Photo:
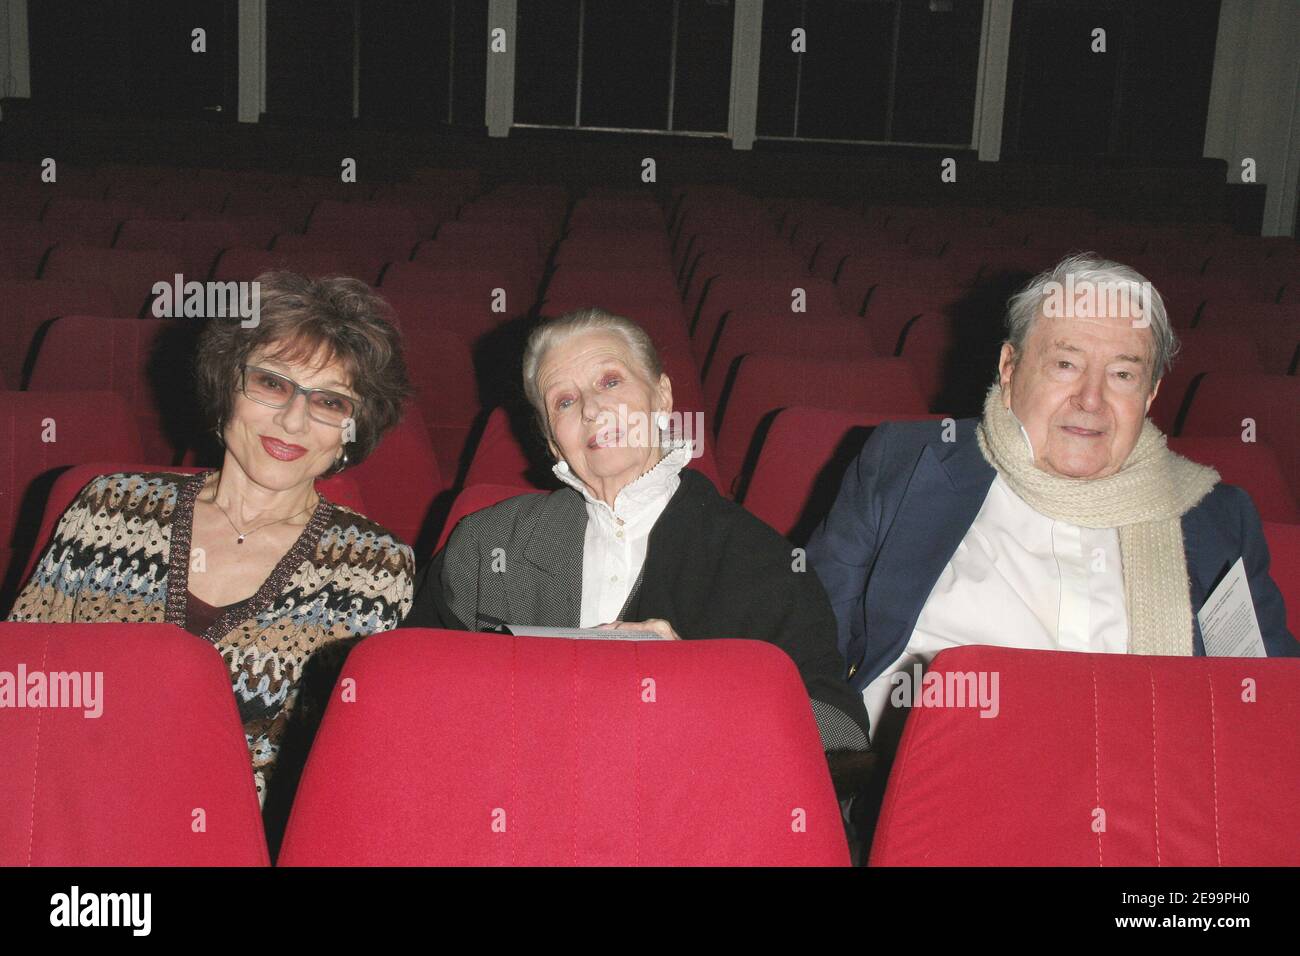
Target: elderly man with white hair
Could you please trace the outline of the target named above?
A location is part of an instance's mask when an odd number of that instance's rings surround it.
[[[1159,295],[1139,273],[1120,264],[1086,254],[1068,257],[1010,299],[996,382],[988,391],[982,418],[879,425],[846,475],[834,506],[809,543],[808,556],[832,600],[851,685],[865,696],[873,745],[888,751],[901,727],[906,696],[891,693],[908,675],[945,647],[972,644],[1090,652],[1178,655],[1206,654],[1196,612],[1240,557],[1267,656],[1298,656],[1300,647],[1287,630],[1282,596],[1268,574],[1268,553],[1256,510],[1244,490],[1220,483],[1218,473],[1169,451],[1163,434],[1145,417],[1178,345]]]

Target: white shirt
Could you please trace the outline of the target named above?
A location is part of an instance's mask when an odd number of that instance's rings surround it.
[[[1032,509],[999,475],[993,480],[979,513],[930,592],[903,654],[863,691],[874,741],[885,717],[891,731],[900,724],[887,713],[895,672],[910,671],[918,661],[924,666],[943,648],[969,644],[1090,652],[1127,653],[1128,631],[1118,533],[1116,529],[1089,529],[1052,519]]]
[[[680,484],[679,472],[691,458],[691,443],[683,442],[672,448],[656,465],[623,487],[616,496],[613,508],[593,495],[583,482],[570,471],[554,466],[553,471],[560,480],[579,491],[585,499],[588,518],[584,540],[582,598],[579,627],[586,628],[614,621],[622,609],[644,564],[651,530]]]

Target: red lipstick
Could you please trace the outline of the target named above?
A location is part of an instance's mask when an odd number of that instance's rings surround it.
[[[301,446],[285,442],[266,436],[260,436],[262,445],[266,452],[272,457],[285,462],[296,460],[306,454],[307,449]]]

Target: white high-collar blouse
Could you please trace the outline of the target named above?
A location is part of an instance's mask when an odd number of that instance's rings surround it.
[[[558,479],[583,494],[588,516],[584,544],[581,612],[578,626],[586,628],[616,620],[644,564],[651,530],[680,484],[679,472],[690,460],[691,446],[689,442],[680,442],[647,471],[623,487],[616,496],[613,508],[595,496],[577,476],[556,464],[552,469]]]

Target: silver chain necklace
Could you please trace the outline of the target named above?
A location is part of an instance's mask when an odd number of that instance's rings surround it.
[[[314,507],[315,503],[311,504],[292,515],[263,524],[246,531],[241,531],[235,524],[226,510],[216,499],[215,488],[212,503],[216,505],[237,535],[237,544],[242,545],[248,536],[267,527],[289,521]]]

